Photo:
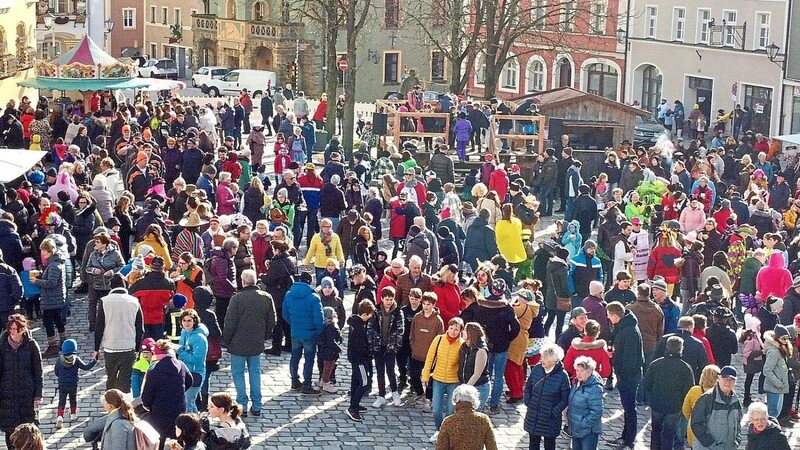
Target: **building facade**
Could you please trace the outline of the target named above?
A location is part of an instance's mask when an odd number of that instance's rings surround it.
[[[18,86],[17,82],[34,76],[33,66],[36,60],[37,55],[35,31],[36,25],[37,2],[33,0],[0,0],[0,91],[4,97],[0,100],[4,103],[13,98],[18,106],[20,98],[26,95],[30,97],[34,104],[38,96],[35,89],[25,88]]]
[[[58,0],[39,0],[36,4],[36,44],[38,57],[44,59],[52,59],[76,45],[84,34],[88,33],[87,20],[87,5],[85,0],[76,1]],[[45,14],[50,14],[54,16],[52,25],[48,28],[45,23]]]
[[[105,49],[112,57],[132,57],[147,54],[144,50],[144,23],[143,10],[144,0],[106,0],[106,18],[114,22],[113,30],[105,36]],[[100,41],[96,41],[99,46]]]
[[[629,69],[626,82],[628,97],[653,112],[662,99],[667,99],[670,104],[680,99],[689,111],[696,103],[707,117],[714,118],[719,108],[729,112],[738,104],[753,111],[752,130],[766,134],[778,132],[780,111],[776,101],[781,97],[782,68],[768,59],[767,48],[774,42],[781,43],[785,40],[787,1],[742,0],[735,2],[723,0],[711,0],[701,3],[670,0],[648,0],[636,4],[630,15],[635,18],[630,25]]]
[[[200,67],[195,62],[194,39],[191,23],[194,15],[204,11],[204,3],[200,0],[147,0],[143,12],[146,16],[139,19],[144,26],[144,44],[143,53],[148,55],[152,58],[169,58],[175,61],[179,71],[179,78],[185,78],[190,77],[193,69]]]
[[[620,0],[592,0],[583,7],[570,12],[569,2],[549,2],[545,0],[530,0],[525,7],[534,15],[538,15],[538,25],[517,40],[510,53],[512,57],[504,66],[497,86],[496,97],[509,99],[561,87],[570,87],[617,101],[623,101],[624,46],[617,41],[618,14],[625,12]],[[480,53],[475,62],[468,86],[468,94],[480,98],[486,97],[484,87],[486,64]]]

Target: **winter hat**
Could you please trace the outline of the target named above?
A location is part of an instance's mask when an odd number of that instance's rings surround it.
[[[324,319],[326,322],[332,320],[335,314],[335,311],[333,307],[332,307],[327,306],[323,308],[323,313]]]
[[[657,277],[652,281],[651,286],[654,289],[659,289],[666,292],[667,290],[667,284],[665,280],[661,276]]]
[[[168,352],[164,350],[157,346],[155,346],[154,345],[153,350],[154,355],[158,356],[162,355],[166,355]]]
[[[155,340],[152,338],[145,338],[142,342],[140,348],[140,350],[153,352],[155,348],[156,344]]]
[[[321,280],[320,285],[323,288],[330,287],[330,288],[334,287],[334,282],[332,278],[326,276]]]
[[[596,244],[593,240],[589,239],[587,240],[586,240],[582,248],[585,251],[590,248],[596,248]]]
[[[163,272],[165,264],[165,262],[163,258],[159,256],[154,256],[150,264],[151,270],[155,272]]]
[[[439,238],[445,239],[449,237],[451,233],[449,229],[450,228],[444,227],[446,226],[442,226],[437,229],[437,234]]]
[[[339,185],[341,181],[341,177],[339,175],[335,174],[330,177],[330,181],[334,186],[338,186]]]
[[[790,336],[790,334],[789,330],[785,325],[777,324],[774,329],[775,337],[776,340],[779,339],[784,336]]]
[[[298,278],[298,281],[303,283],[310,284],[312,283],[312,277],[310,273],[308,272],[301,272]]]
[[[205,169],[204,173],[210,175],[216,175],[217,173],[216,167],[212,165],[210,165]]]
[[[33,258],[29,257],[28,257],[23,260],[22,265],[24,270],[27,271],[34,270],[36,267],[36,262]]]
[[[530,290],[526,289],[522,289],[517,292],[517,296],[529,302],[534,301],[535,296],[534,295]]]
[[[784,305],[784,301],[782,298],[773,296],[769,300],[768,298],[767,304],[769,305],[770,311],[774,312],[778,309],[782,307]]]
[[[77,344],[76,340],[72,339],[67,339],[62,343],[61,352],[64,355],[72,355],[77,353]]]
[[[173,296],[172,301],[173,305],[175,308],[182,309],[185,307],[188,302],[188,300],[186,296],[182,294],[178,293],[177,293]]]
[[[142,256],[138,256],[133,259],[133,260],[131,264],[132,269],[137,269],[141,271],[144,270],[145,266],[144,261],[144,257]]]
[[[446,207],[442,209],[440,213],[440,217],[442,220],[447,219],[452,217],[452,214],[449,207]]]
[[[602,283],[596,280],[592,280],[589,285],[589,291],[590,295],[595,296],[599,296],[603,293],[604,289],[604,287]]]

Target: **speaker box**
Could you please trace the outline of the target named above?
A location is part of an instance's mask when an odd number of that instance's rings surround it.
[[[549,118],[548,137],[551,144],[559,141],[560,137],[563,133],[563,119],[559,118]]]
[[[374,113],[372,119],[373,131],[375,134],[383,136],[387,133],[387,127],[388,115],[384,113]]]

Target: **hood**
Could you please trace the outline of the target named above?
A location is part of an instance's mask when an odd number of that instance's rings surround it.
[[[571,345],[577,350],[589,350],[605,348],[607,344],[605,340],[601,339],[595,339],[590,336],[584,336],[583,338],[577,337],[572,340]]]
[[[224,258],[228,258],[222,247],[214,247],[212,250],[212,257],[215,256],[223,257]]]
[[[75,354],[72,354],[68,355],[61,355],[60,358],[61,364],[65,367],[71,367],[75,364],[76,360],[76,356]]]
[[[775,336],[775,332],[772,330],[767,330],[763,335],[763,339],[765,346],[768,344],[776,348],[780,348],[781,346]]]
[[[568,266],[567,262],[555,256],[552,256],[549,261],[547,267],[547,271],[549,272],[558,269],[557,265],[562,265],[566,267]]]
[[[316,295],[314,288],[310,285],[306,283],[300,282],[296,282],[291,285],[289,290],[286,295],[288,297],[290,296],[297,299],[301,299],[306,297],[310,295]]]
[[[202,335],[208,337],[209,333],[208,329],[205,325],[201,323],[198,327],[192,330],[187,332],[188,337],[189,336],[194,335]]]
[[[198,309],[206,309],[210,308],[212,302],[214,297],[210,287],[206,286],[198,286],[193,291],[193,298]]]
[[[631,311],[626,310],[625,314],[615,327],[620,328],[632,327],[638,325],[638,321],[635,315]]]
[[[770,210],[762,210],[756,209],[751,213],[751,217],[753,216],[757,216],[766,217],[771,219],[772,218],[772,214]]]
[[[574,231],[576,234],[580,233],[580,224],[577,220],[573,220],[568,224],[567,229],[569,231]],[[574,227],[574,230],[571,228]]]
[[[497,308],[502,308],[510,305],[506,299],[493,300],[489,300],[479,299],[478,301],[479,305],[488,308],[496,309]]]
[[[360,325],[363,326],[366,324],[363,320],[362,321],[359,315],[353,314],[347,320],[347,324],[351,326],[351,327],[355,327]]]
[[[770,255],[768,265],[772,268],[784,268],[784,257],[782,252],[774,252]]]

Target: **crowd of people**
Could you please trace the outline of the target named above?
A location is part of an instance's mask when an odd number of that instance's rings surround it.
[[[440,449],[498,448],[489,416],[503,414],[502,404],[523,405],[531,449],[555,449],[557,436],[568,437],[574,449],[596,449],[604,428],[604,390],[619,390],[624,428],[614,445],[631,449],[643,424],[637,423],[637,406],[650,405],[652,448],[736,448],[742,437],[739,422],[748,409],[748,449],[789,449],[781,429],[796,420],[800,299],[799,257],[800,169],[796,161],[780,164],[780,147],[747,130],[726,137],[724,120],[711,141],[677,139],[657,148],[633,148],[629,141],[607,150],[600,174],[585,180],[567,134],[539,153],[532,167],[521,168],[506,151],[493,154],[477,149],[483,160],[462,180],[456,180],[453,157],[466,161],[466,132],[454,130],[453,140],[432,139],[427,159],[413,141],[376,149],[369,121],[361,131],[361,147],[347,153],[334,137],[314,163],[315,131],[325,116],[310,111],[302,91],[261,99],[262,124],[250,124],[253,101],[245,89],[232,105],[141,99],[119,105],[110,95],[96,94],[62,110],[41,99],[35,108],[26,100],[7,103],[2,130],[6,145],[46,149],[49,156],[15,182],[3,186],[0,222],[0,311],[10,318],[0,340],[0,425],[10,449],[41,439],[35,426],[44,376],[58,377],[57,429],[71,424],[81,372],[102,361],[107,377],[101,404],[108,414],[84,429],[84,437],[106,449],[132,449],[153,430],[162,447],[190,449],[247,448],[251,440],[243,419],[262,415],[261,360],[288,354],[292,390],[306,396],[345,394],[341,356],[351,365],[347,417],[360,423],[366,398],[373,409],[404,406],[432,414],[435,432],[429,439]],[[84,361],[64,325],[70,320],[85,326],[93,336],[92,360]],[[227,352],[236,398],[208,389]],[[87,295],[87,318],[70,314],[75,295]],[[41,320],[48,344],[41,350],[28,327]],[[452,99],[454,113],[463,120],[477,107]],[[539,219],[564,213],[537,236]],[[53,375],[43,373],[43,360],[55,358]],[[736,378],[746,376],[744,393],[734,391]],[[487,112],[496,114],[503,102],[490,102]],[[353,295],[353,308],[345,309],[344,294]],[[286,113],[289,95],[295,106]]]

